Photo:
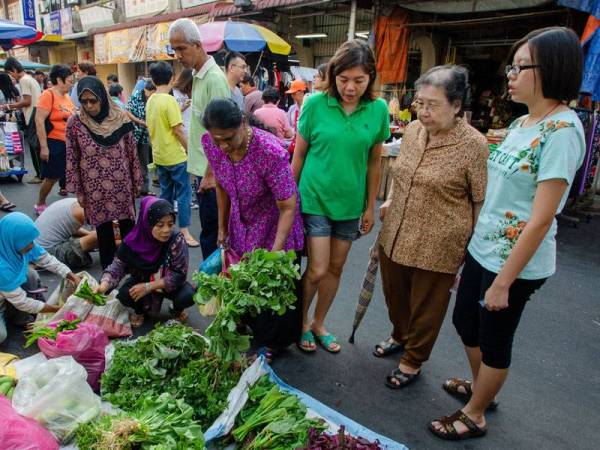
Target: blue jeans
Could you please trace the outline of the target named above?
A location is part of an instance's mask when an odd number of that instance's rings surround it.
[[[172,203],[176,200],[178,208],[178,223],[180,228],[186,228],[190,226],[191,212],[191,187],[187,170],[187,162],[183,162],[172,166],[156,166],[161,190],[160,197]]]
[[[199,206],[199,213],[201,226],[200,241],[203,259],[207,258],[217,249],[218,227],[218,212],[216,196],[216,190],[214,189],[204,193],[199,193],[198,190],[202,177],[195,177],[194,188]]]

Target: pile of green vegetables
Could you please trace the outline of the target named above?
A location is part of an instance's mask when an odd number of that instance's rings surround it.
[[[115,351],[111,366],[102,376],[101,385],[102,398],[128,412],[140,397],[157,397],[166,392],[190,405],[193,410],[192,416],[195,422],[204,429],[208,428],[226,407],[228,394],[238,382],[246,365],[225,361],[206,355],[207,344],[206,339],[190,328],[177,323],[169,323],[164,325],[160,325],[148,334],[133,341],[115,343]]]
[[[259,249],[245,255],[239,263],[228,268],[230,277],[210,275],[200,272],[195,273],[193,278],[199,287],[194,299],[198,304],[206,304],[215,297],[220,299],[222,305],[214,320],[205,332],[210,341],[209,352],[219,358],[228,361],[239,361],[242,357],[242,352],[248,350],[251,336],[241,336],[235,329],[245,315],[249,314],[255,316],[268,309],[282,316],[295,302],[295,283],[300,278],[299,267],[295,262],[295,255],[294,251],[284,252],[270,252],[263,249]]]
[[[303,448],[307,443],[310,430],[322,430],[326,428],[320,420],[306,417],[307,408],[295,395],[283,392],[264,375],[250,390],[248,401],[236,419],[236,425],[231,435],[238,444],[242,450],[275,450]]]
[[[17,382],[17,380],[9,376],[0,376],[0,395],[7,397],[11,401]]]
[[[92,289],[89,285],[87,279],[84,279],[79,288],[73,295],[87,301],[92,304],[96,306],[102,306],[106,305],[107,301],[107,296],[103,294],[95,292]]]
[[[191,450],[201,450],[205,448],[202,428],[193,419],[193,409],[182,400],[173,398],[170,394],[164,393],[158,397],[140,398],[132,412],[104,416],[97,420],[90,423],[81,425],[76,431],[77,445],[80,450],[129,450],[133,449],[156,450],[168,450],[172,449]]]
[[[36,343],[39,338],[47,338],[55,341],[59,332],[77,329],[77,325],[82,321],[78,318],[71,319],[73,320],[65,319],[61,320],[55,327],[45,326],[33,329],[25,333],[27,337],[24,347],[26,348]]]

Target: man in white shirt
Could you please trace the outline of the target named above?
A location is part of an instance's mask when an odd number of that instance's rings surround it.
[[[5,71],[15,79],[19,84],[22,100],[9,105],[9,109],[22,109],[25,117],[26,129],[24,133],[31,155],[32,161],[36,175],[27,183],[34,184],[42,183],[40,168],[40,149],[35,127],[35,122],[32,117],[35,107],[41,94],[41,89],[37,81],[25,72],[23,67],[19,61],[13,57],[8,57],[4,65]]]

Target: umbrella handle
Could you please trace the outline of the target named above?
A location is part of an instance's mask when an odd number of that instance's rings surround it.
[[[355,336],[356,328],[353,328],[352,334],[351,335],[349,339],[349,343],[354,344],[355,340]]]
[[[264,49],[261,53],[253,74],[252,73],[253,78],[256,74],[260,66],[261,61],[264,53]]]

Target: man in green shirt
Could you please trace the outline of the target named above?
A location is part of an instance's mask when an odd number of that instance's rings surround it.
[[[201,226],[200,242],[204,259],[217,249],[218,219],[215,187],[216,183],[212,170],[208,164],[201,142],[201,137],[206,131],[202,125],[202,117],[205,109],[209,102],[216,98],[231,98],[231,92],[225,75],[211,56],[206,53],[202,47],[201,36],[197,26],[191,19],[184,18],[174,21],[169,28],[169,40],[176,57],[183,66],[194,70],[188,149],[188,172],[196,176],[195,188],[198,201]]]

